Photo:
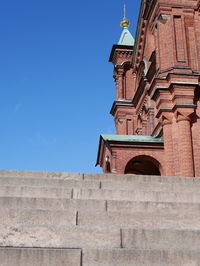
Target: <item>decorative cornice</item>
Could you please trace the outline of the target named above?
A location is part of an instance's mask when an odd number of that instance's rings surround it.
[[[172,112],[173,109],[171,108],[160,108],[156,115],[156,118],[160,118],[160,116],[161,116],[163,112]]]
[[[151,99],[155,100],[156,96],[157,96],[158,92],[163,90],[168,91],[168,90],[170,91],[173,87],[174,86],[180,86],[195,87],[199,86],[199,82],[197,81],[184,81],[170,80],[170,76],[174,76],[179,75],[185,76],[185,74],[183,74],[169,73],[165,80],[166,80],[165,86],[156,86],[156,82],[158,82],[162,80],[158,78],[154,80],[149,90],[149,91],[153,91],[153,94],[151,95]],[[200,75],[193,74],[188,76],[195,77],[195,78]],[[154,88],[156,89],[152,90],[154,86]]]
[[[113,45],[110,55],[109,60],[109,62],[113,62],[115,52],[117,51],[120,52],[126,51],[131,53],[132,55],[133,51],[133,46],[125,45],[120,45],[114,44],[116,45]]]
[[[196,105],[194,104],[175,104],[173,107],[169,108],[160,108],[156,115],[156,118],[160,118],[160,117],[163,113],[168,112],[168,113],[170,112],[174,113],[178,108],[191,109],[195,109],[196,107]]]
[[[134,108],[133,104],[131,99],[120,99],[122,100],[118,100],[114,101],[114,102],[111,108],[110,113],[110,114],[114,116],[116,111],[117,107],[125,107]]]

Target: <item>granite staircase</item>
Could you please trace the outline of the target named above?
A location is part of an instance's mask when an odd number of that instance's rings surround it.
[[[171,177],[120,175],[76,174],[1,170],[0,175],[0,266],[112,266],[139,266],[143,265],[150,266],[181,265],[195,266],[200,265],[200,179]]]

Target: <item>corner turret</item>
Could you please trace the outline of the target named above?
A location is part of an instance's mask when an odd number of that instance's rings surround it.
[[[133,124],[133,108],[132,101],[134,90],[133,83],[134,85],[134,76],[132,66],[132,60],[134,43],[134,39],[128,28],[130,24],[126,16],[126,6],[124,6],[124,17],[120,24],[122,28],[122,32],[118,44],[113,45],[109,61],[113,63],[114,67],[114,77],[116,84],[116,98],[111,109],[111,113],[114,117],[116,129],[116,134],[133,134],[134,129]]]

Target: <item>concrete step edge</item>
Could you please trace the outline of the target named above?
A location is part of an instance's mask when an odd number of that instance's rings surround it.
[[[76,173],[58,172],[38,171],[20,170],[11,170],[1,169],[0,172],[0,177],[8,177],[6,178],[13,177],[23,177],[27,178],[31,177],[32,178],[36,177],[41,178],[43,177],[48,178],[57,178],[59,179],[66,178],[70,177],[83,179],[83,173]]]
[[[48,178],[33,178],[15,177],[8,177],[10,178],[4,177],[0,177],[0,184],[3,183],[1,186],[12,186],[12,182],[14,186],[34,186],[33,184],[29,185],[28,183],[32,183],[30,182],[36,183],[35,187],[40,185],[40,182],[46,182],[44,183],[48,186],[56,186],[54,185],[61,186],[66,186],[70,184],[67,184],[71,182],[73,183],[74,181],[75,185],[73,186],[76,186],[76,184],[87,184],[85,185],[95,184],[99,186],[100,186],[100,181],[96,180],[87,180],[71,178],[62,179],[58,178],[52,178],[54,179]],[[8,184],[5,183],[8,182]],[[38,185],[37,183],[38,181]]]
[[[106,192],[110,192],[110,193],[114,192],[117,193],[115,192],[130,193],[134,192],[141,193],[148,193],[161,194],[165,193],[169,195],[170,193],[174,195],[174,194],[178,194],[182,195],[180,194],[192,195],[196,195],[200,196],[200,192],[198,193],[190,191],[188,192],[183,191],[185,192],[177,191],[179,192],[173,191],[168,192],[166,191],[167,192],[159,191],[153,191],[149,190],[151,191],[141,190],[126,190],[120,189],[122,190],[116,189],[95,189],[79,188],[73,188],[74,193],[75,192],[88,191],[98,192],[96,191]]]
[[[155,216],[155,212],[139,212],[139,211],[131,213],[127,212],[128,213],[121,213],[119,210],[118,212],[114,211],[113,212],[107,211],[83,211],[79,210],[78,212],[77,210],[78,215],[84,215],[88,216],[93,215],[103,215],[112,216],[116,215],[123,216],[127,214],[127,215],[132,216],[137,216],[141,215],[146,216]],[[200,213],[196,214],[181,214],[183,213],[179,214],[175,213],[176,214],[170,213],[156,213],[157,217],[156,218],[161,217],[165,217],[188,218],[200,218]]]
[[[200,202],[179,202],[169,201],[167,202],[163,201],[156,202],[158,201],[143,201],[117,200],[113,200],[107,199],[109,200],[99,199],[85,199],[75,198],[67,199],[60,197],[59,199],[59,197],[55,199],[54,197],[50,198],[51,197],[38,197],[40,198],[34,197],[30,197],[12,196],[0,196],[0,200],[3,199],[21,199],[26,200],[24,199],[33,200],[45,200],[60,201],[58,200],[64,201],[75,201],[79,202],[84,201],[92,202],[93,201],[97,202],[101,202],[103,201],[109,203],[121,203],[125,204],[126,203],[135,204],[139,204],[160,205],[160,204],[167,205],[171,204],[176,205],[186,205],[191,206],[189,205],[195,206],[193,205],[198,206],[200,207]]]
[[[0,176],[0,183],[2,179],[3,180],[7,180],[11,181],[11,182],[15,180],[21,182],[19,181],[29,182],[35,180],[33,181],[37,181],[58,182],[56,181],[65,183],[69,181],[80,182],[90,182],[92,181],[98,183],[106,184],[111,183],[124,184],[139,184],[143,185],[154,184],[161,185],[159,184],[165,185],[169,184],[172,186],[180,185],[181,186],[193,185],[198,186],[200,187],[200,177],[199,179],[195,178],[190,179],[188,182],[188,178],[182,178],[183,181],[185,180],[187,182],[179,182],[179,180],[174,179],[170,184],[171,177],[164,177],[162,178],[166,178],[166,182],[162,182],[154,180],[145,181],[139,180],[137,178],[130,180],[122,179],[118,179],[114,180],[114,179],[109,180],[103,179],[79,179],[71,177],[64,177],[60,178],[56,177],[53,178],[49,177],[38,177],[40,176],[35,177],[29,176],[31,177],[17,176]],[[127,176],[125,174],[122,178]],[[140,176],[134,176],[137,177],[142,177]],[[100,176],[104,176],[103,174]],[[174,181],[176,181],[178,182],[174,182]]]
[[[171,177],[165,176],[161,176],[143,175],[134,175],[130,174],[126,175],[122,174],[99,174],[87,173],[83,173],[83,176],[84,180],[96,179],[97,180],[119,180],[123,178],[123,179],[127,181],[130,180],[144,180],[144,182],[152,182],[152,180],[157,180],[157,182],[162,182],[166,181],[167,183],[169,182],[173,182],[177,181],[178,182],[195,182],[200,183],[200,178],[196,177],[187,177],[175,176]]]
[[[172,248],[174,249],[167,248],[124,248],[120,247],[108,248],[87,248],[83,247],[82,250],[83,251],[104,251],[108,252],[113,251],[131,251],[129,252],[138,251],[156,251],[160,252],[167,251],[172,252],[170,251],[181,252],[198,253],[200,256],[200,248],[195,250],[185,249]],[[0,248],[1,250],[1,246]]]

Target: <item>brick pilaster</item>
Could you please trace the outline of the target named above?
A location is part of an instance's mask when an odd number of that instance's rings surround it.
[[[183,176],[194,177],[194,160],[193,155],[192,140],[191,127],[191,123],[189,118],[180,118],[182,119],[177,119],[179,134],[179,147],[180,165],[181,175]]]
[[[174,153],[173,148],[172,131],[172,122],[167,120],[168,121],[163,122],[163,127],[164,143],[165,161],[165,174],[168,176],[173,176],[175,175],[174,170]]]

